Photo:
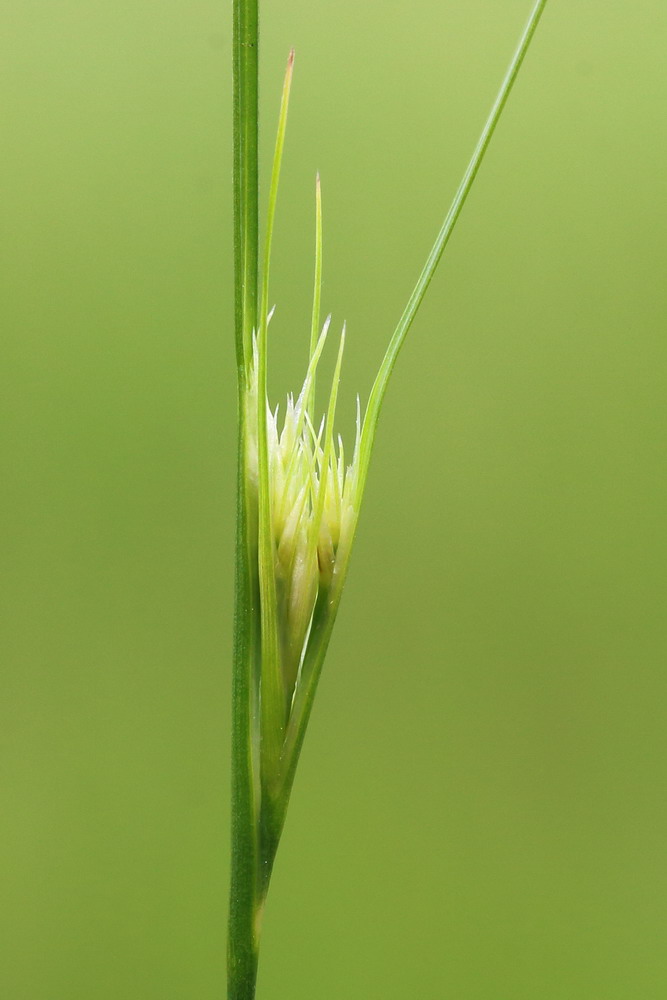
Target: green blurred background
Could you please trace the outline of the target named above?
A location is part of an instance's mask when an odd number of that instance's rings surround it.
[[[552,0],[469,204],[397,367],[384,412],[349,582],[301,764],[265,922],[260,1000],[397,1000],[412,996],[477,1000],[652,1000],[667,997],[667,770],[666,291],[667,11],[662,0]],[[0,997],[14,1000],[203,1000],[223,997],[228,852],[229,714],[235,445],[231,284],[230,7],[210,0],[24,1],[4,9],[0,61],[2,577],[0,740]],[[341,425],[349,433],[356,390],[365,398],[379,359],[469,156],[528,12],[528,0],[422,0],[391,4],[287,0],[263,9],[264,177],[287,51],[296,45],[297,65],[275,247],[272,394],[275,401],[302,376],[308,334],[315,170],[322,173],[325,210],[325,310],[349,324]]]

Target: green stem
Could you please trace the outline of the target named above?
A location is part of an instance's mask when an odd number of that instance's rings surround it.
[[[250,360],[252,331],[256,323],[258,299],[259,242],[258,169],[258,0],[234,0],[233,15],[233,71],[234,245],[235,273],[235,325],[238,367],[245,377]]]
[[[252,332],[257,318],[258,275],[258,0],[233,0],[233,90],[235,331],[238,383],[238,454],[236,570],[232,707],[232,767],[230,903],[228,933],[228,1000],[253,1000],[257,972],[259,852],[255,795],[257,767],[255,685],[256,663],[258,656],[256,555],[251,551],[256,545],[256,517],[246,492],[245,457],[245,390],[250,361]]]

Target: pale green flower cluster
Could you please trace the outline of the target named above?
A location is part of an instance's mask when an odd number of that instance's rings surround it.
[[[327,412],[316,429],[311,416],[316,372],[330,325],[330,316],[325,323],[311,358],[303,385],[297,398],[288,394],[282,425],[278,406],[272,411],[267,400],[266,408],[271,537],[274,556],[275,595],[280,647],[281,668],[288,699],[293,695],[318,596],[332,599],[342,580],[348,560],[358,513],[359,454],[361,430],[360,406],[357,399],[356,437],[351,462],[346,465],[344,446],[340,435],[334,438],[333,424],[345,333],[343,329]],[[247,397],[248,454],[247,465],[250,480],[257,489],[257,457],[258,369],[255,340]]]

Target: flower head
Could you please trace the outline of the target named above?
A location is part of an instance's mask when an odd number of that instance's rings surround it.
[[[288,701],[292,699],[318,598],[330,604],[344,576],[358,514],[358,475],[361,420],[359,400],[357,406],[356,436],[350,464],[346,464],[344,446],[340,434],[335,438],[333,426],[345,335],[343,328],[327,411],[316,429],[311,415],[315,377],[330,325],[328,317],[312,352],[304,382],[298,396],[288,395],[282,421],[278,405],[274,411],[265,400],[270,530],[281,669]],[[257,418],[259,401],[257,338],[253,338],[253,354],[247,393],[247,466],[252,489],[258,489],[258,449]]]

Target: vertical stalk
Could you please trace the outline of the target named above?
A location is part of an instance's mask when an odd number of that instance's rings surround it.
[[[245,377],[249,365],[252,331],[256,323],[258,299],[259,235],[258,185],[258,0],[234,0],[233,13],[233,83],[234,235],[235,289],[235,315],[237,362]]]
[[[254,1000],[257,969],[257,889],[260,864],[256,814],[256,790],[255,678],[259,644],[257,634],[258,586],[252,549],[256,543],[256,516],[246,492],[245,457],[246,420],[245,391],[251,356],[252,334],[257,319],[258,271],[258,0],[233,0],[233,167],[235,328],[238,387],[238,417],[237,512],[232,720],[231,872],[228,935],[228,1000]]]

